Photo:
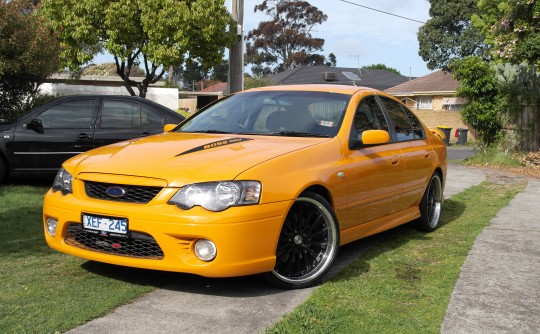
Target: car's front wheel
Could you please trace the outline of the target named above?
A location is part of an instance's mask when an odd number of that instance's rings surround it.
[[[287,215],[280,234],[276,251],[276,264],[273,271],[265,274],[266,281],[274,285],[284,288],[302,288],[310,286],[321,280],[330,268],[337,254],[339,246],[339,224],[331,206],[322,196],[310,192],[306,192],[296,199]]]
[[[7,165],[4,161],[2,157],[0,155],[0,184],[2,184],[5,180],[7,176]]]
[[[430,232],[435,230],[439,225],[439,221],[442,208],[443,195],[441,178],[438,173],[434,173],[431,178],[421,201],[420,206],[421,217],[417,221],[418,228],[424,231]]]

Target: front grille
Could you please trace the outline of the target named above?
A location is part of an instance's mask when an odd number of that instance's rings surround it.
[[[136,232],[130,232],[130,238],[117,238],[97,235],[84,231],[81,224],[70,224],[67,232],[65,236],[65,240],[66,244],[83,249],[109,254],[136,258],[153,259],[159,260],[163,259],[164,255],[162,250],[153,237],[147,234]]]
[[[87,196],[98,199],[130,203],[145,204],[149,202],[163,189],[159,187],[124,185],[120,185],[105,183],[85,181],[85,189]],[[124,196],[119,197],[113,197],[107,194],[107,189],[111,187],[119,187],[125,190]]]

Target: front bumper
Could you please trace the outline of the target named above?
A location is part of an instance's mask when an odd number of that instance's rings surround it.
[[[246,275],[270,271],[274,269],[276,246],[284,219],[293,201],[230,208],[221,212],[211,212],[199,207],[183,210],[162,201],[153,201],[148,204],[131,204],[114,202],[70,195],[63,196],[60,192],[54,193],[50,190],[45,197],[43,209],[43,219],[46,241],[50,247],[59,251],[86,259],[118,265],[150,269],[188,273],[211,277],[225,277]],[[141,235],[143,239],[149,237],[154,239],[162,252],[162,256],[147,256],[143,258],[129,255],[116,251],[124,246],[123,241],[116,242],[110,239],[85,239],[84,245],[74,241],[73,232],[87,234],[81,230],[81,216],[83,212],[89,214],[128,218],[130,233]],[[217,256],[213,261],[205,262],[198,259],[193,250],[195,242],[200,239],[208,239],[215,243],[217,250]],[[46,222],[49,217],[58,221],[55,237],[47,233]],[[91,242],[96,242],[96,247],[91,246]]]

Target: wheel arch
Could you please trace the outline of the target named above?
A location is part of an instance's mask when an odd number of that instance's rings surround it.
[[[445,179],[444,175],[443,170],[439,165],[434,171],[433,174],[436,173],[438,174],[441,180],[442,185],[442,189],[444,189],[445,183]]]
[[[305,193],[307,192],[311,192],[319,195],[323,197],[330,205],[334,210],[335,212],[335,208],[332,196],[329,190],[325,187],[321,185],[311,185],[305,189],[301,192],[300,196]]]

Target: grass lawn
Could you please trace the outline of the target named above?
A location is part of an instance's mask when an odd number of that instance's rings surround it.
[[[372,237],[375,245],[354,262],[316,290],[309,299],[275,326],[267,330],[267,333],[438,333],[454,286],[469,250],[477,236],[497,213],[503,207],[519,192],[525,188],[525,183],[504,185],[485,182],[446,200],[441,219],[442,227],[430,234],[417,231],[409,226],[402,226]]]
[[[445,203],[442,217],[443,227],[431,234],[420,233],[408,226],[400,227],[371,238],[375,246],[333,278],[318,288],[306,302],[267,332],[272,333],[385,333],[434,333],[438,332],[453,287],[458,277],[461,266],[475,238],[494,216],[524,185],[496,185],[486,182],[454,197]],[[100,316],[153,290],[168,278],[160,272],[120,267],[86,261],[51,250],[44,241],[41,215],[43,194],[48,190],[45,186],[8,185],[0,187],[0,312],[0,333],[47,333],[62,332]]]
[[[146,283],[159,281],[159,276],[154,272],[98,264],[73,257],[49,249],[44,240],[41,216],[43,196],[47,190],[46,186],[0,185],[0,280],[1,284],[0,303],[0,333],[47,333],[62,332],[108,312],[119,305],[132,300],[154,289]]]

